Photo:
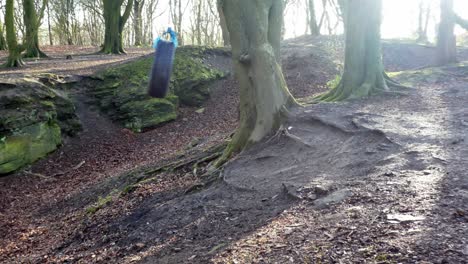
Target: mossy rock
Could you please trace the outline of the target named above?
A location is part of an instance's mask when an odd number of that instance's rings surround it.
[[[45,156],[56,149],[61,143],[61,131],[59,125],[53,122],[41,122],[21,129],[14,134],[0,138],[0,175],[10,173]]]
[[[65,92],[50,88],[34,78],[17,78],[15,79],[0,79],[0,117],[0,135],[9,134],[28,126],[42,122],[46,122],[52,120],[56,121],[64,134],[73,135],[81,130],[81,124],[75,112],[75,107],[72,101],[68,97]]]
[[[90,78],[88,91],[96,98],[96,103],[111,119],[119,122],[124,126],[137,132],[176,119],[179,100],[183,104],[191,106],[198,106],[209,98],[211,82],[224,77],[224,73],[204,65],[202,58],[208,49],[204,48],[182,47],[177,49],[171,81],[169,95],[163,99],[154,99],[147,95],[150,73],[154,58],[152,55],[103,71]]]
[[[63,92],[52,89],[33,78],[17,78],[15,79],[0,79],[0,174],[10,173],[45,156],[56,149],[61,143],[61,136],[65,134],[73,135],[81,129],[81,125],[78,118],[75,113],[75,108],[72,102]]]
[[[179,98],[182,104],[189,106],[199,106],[210,97],[210,88],[213,82],[222,78],[225,77],[226,74],[216,69],[206,66],[202,60],[206,53],[212,52],[212,49],[196,47],[185,47],[178,50],[175,57],[173,73],[171,81],[171,89]]]

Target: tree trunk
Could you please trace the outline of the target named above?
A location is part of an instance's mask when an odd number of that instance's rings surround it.
[[[134,45],[137,46],[141,46],[143,41],[142,24],[142,13],[145,1],[146,0],[135,0],[134,3],[134,31]]]
[[[47,4],[47,0],[43,0],[43,5],[39,13],[39,18],[35,5],[34,0],[23,0],[23,18],[26,31],[25,40],[25,46],[26,50],[24,56],[26,58],[42,58],[47,57],[46,54],[41,51],[39,47],[39,39],[38,37],[40,22],[43,16],[45,8]]]
[[[4,34],[4,30],[3,25],[0,20],[0,50],[5,50],[7,49],[7,45],[6,40]]]
[[[23,66],[23,62],[21,58],[21,53],[23,49],[22,46],[18,45],[16,35],[15,25],[14,18],[14,0],[6,0],[5,13],[6,34],[7,44],[8,42],[9,53],[6,64],[6,67],[19,67]]]
[[[231,45],[231,40],[229,36],[229,31],[227,27],[226,20],[226,16],[225,18],[223,9],[224,1],[224,0],[217,0],[216,3],[216,7],[218,8],[219,18],[219,24],[221,27],[221,32],[223,36],[223,43],[225,47],[227,47]]]
[[[315,7],[314,0],[308,0],[308,7],[309,25],[310,31],[312,36],[316,36],[320,35],[320,30],[318,26],[315,11]]]
[[[328,93],[318,97],[319,100],[328,101],[336,101],[351,98],[359,98],[366,97],[380,91],[384,91],[389,90],[389,87],[399,87],[399,85],[389,79],[384,72],[381,51],[381,38],[380,34],[381,18],[381,0],[349,0],[348,2],[345,27],[346,35],[345,59],[344,70],[340,83]]]
[[[49,43],[52,47],[53,43],[53,39],[51,26],[50,19],[50,14],[49,1],[47,4],[47,13],[48,29]]]
[[[121,7],[124,1],[122,0],[103,0],[104,8],[103,13],[105,24],[105,35],[103,47],[101,51],[102,53],[111,54],[125,54],[123,47],[123,31],[126,21],[127,21],[133,6],[133,0],[129,0],[126,7],[125,11],[123,15],[121,15]]]
[[[284,110],[297,104],[288,89],[280,67],[280,50],[281,30],[283,22],[283,6],[282,1],[270,0],[224,0],[223,9],[231,39],[232,55],[236,76],[240,86],[240,122],[239,127],[222,158],[217,162],[216,166],[220,166],[225,161],[234,153],[242,150],[252,144],[272,135],[281,126]]]
[[[455,16],[453,10],[453,0],[441,0],[441,20],[439,26],[437,41],[437,59],[436,63],[440,66],[448,64],[457,62],[456,53],[456,39],[454,34]]]
[[[422,0],[420,0],[419,4],[418,13],[419,11],[418,18],[418,30],[417,32],[418,36],[416,41],[419,42],[428,42],[427,29],[429,20],[430,12],[430,4],[426,3],[426,1]]]

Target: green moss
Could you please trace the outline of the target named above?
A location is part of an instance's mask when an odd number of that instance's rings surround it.
[[[180,49],[176,55],[174,63],[174,69],[171,84],[171,88],[176,95],[180,98],[182,104],[190,106],[199,106],[210,97],[210,88],[213,82],[225,76],[224,72],[205,66],[202,60],[203,55],[206,49],[197,49],[193,47],[188,47],[185,49]]]
[[[72,135],[81,129],[81,125],[78,118],[75,113],[75,108],[73,104],[66,94],[51,88],[43,84],[35,78],[30,77],[28,78],[0,79],[0,85],[3,87],[0,90],[0,140],[0,174],[4,174],[12,172],[45,156],[56,149],[61,143],[61,136],[64,134]]]
[[[223,73],[205,65],[202,60],[208,49],[204,48],[182,47],[177,50],[174,65],[170,86],[170,93],[165,99],[153,99],[147,95],[150,72],[154,58],[151,56],[118,66],[99,73],[91,78],[89,92],[97,99],[96,104],[114,120],[119,122],[124,126],[138,132],[165,122],[173,120],[177,117],[177,111],[179,100],[183,104],[191,106],[200,105],[209,98],[211,85],[214,80],[224,77]]]
[[[419,70],[411,71],[404,71],[398,72],[388,73],[388,75],[396,80],[400,83],[407,86],[414,86],[424,84],[432,84],[449,80],[454,77],[454,74],[449,71],[461,71],[465,66],[460,64],[446,67],[441,67],[427,68]]]
[[[0,174],[10,173],[45,156],[56,149],[61,143],[61,134],[60,127],[55,123],[47,122],[43,122],[23,128],[21,131],[17,131],[14,135],[4,137],[4,138],[0,143]]]
[[[113,196],[111,195],[107,195],[109,196],[103,197],[105,198],[99,197],[97,203],[89,207],[86,209],[86,213],[91,215],[94,214],[108,204],[113,200]]]

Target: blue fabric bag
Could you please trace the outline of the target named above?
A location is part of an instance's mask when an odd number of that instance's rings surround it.
[[[151,72],[148,92],[150,96],[158,98],[163,98],[167,95],[169,88],[170,79],[172,71],[175,53],[175,51],[178,45],[177,35],[170,27],[163,35],[169,34],[171,40],[167,41],[159,37],[154,41],[153,47],[156,49],[155,56]]]

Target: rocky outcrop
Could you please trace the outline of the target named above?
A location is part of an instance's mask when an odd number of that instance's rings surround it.
[[[10,173],[45,156],[56,149],[62,143],[62,135],[73,135],[82,128],[75,112],[75,108],[72,102],[64,92],[51,88],[42,83],[36,78],[22,77],[24,78],[6,79],[0,79],[0,175]]]
[[[210,86],[214,81],[224,77],[224,73],[207,65],[203,61],[204,54],[209,51],[205,48],[191,47],[182,47],[177,50],[174,65],[173,74],[171,79],[169,95],[163,99],[155,99],[147,95],[148,86],[152,64],[154,59],[152,55],[118,66],[109,69],[99,73],[92,77],[88,85],[88,93],[95,97],[95,102],[111,119],[136,132],[176,119],[179,102],[189,106],[199,106],[210,97]]]

